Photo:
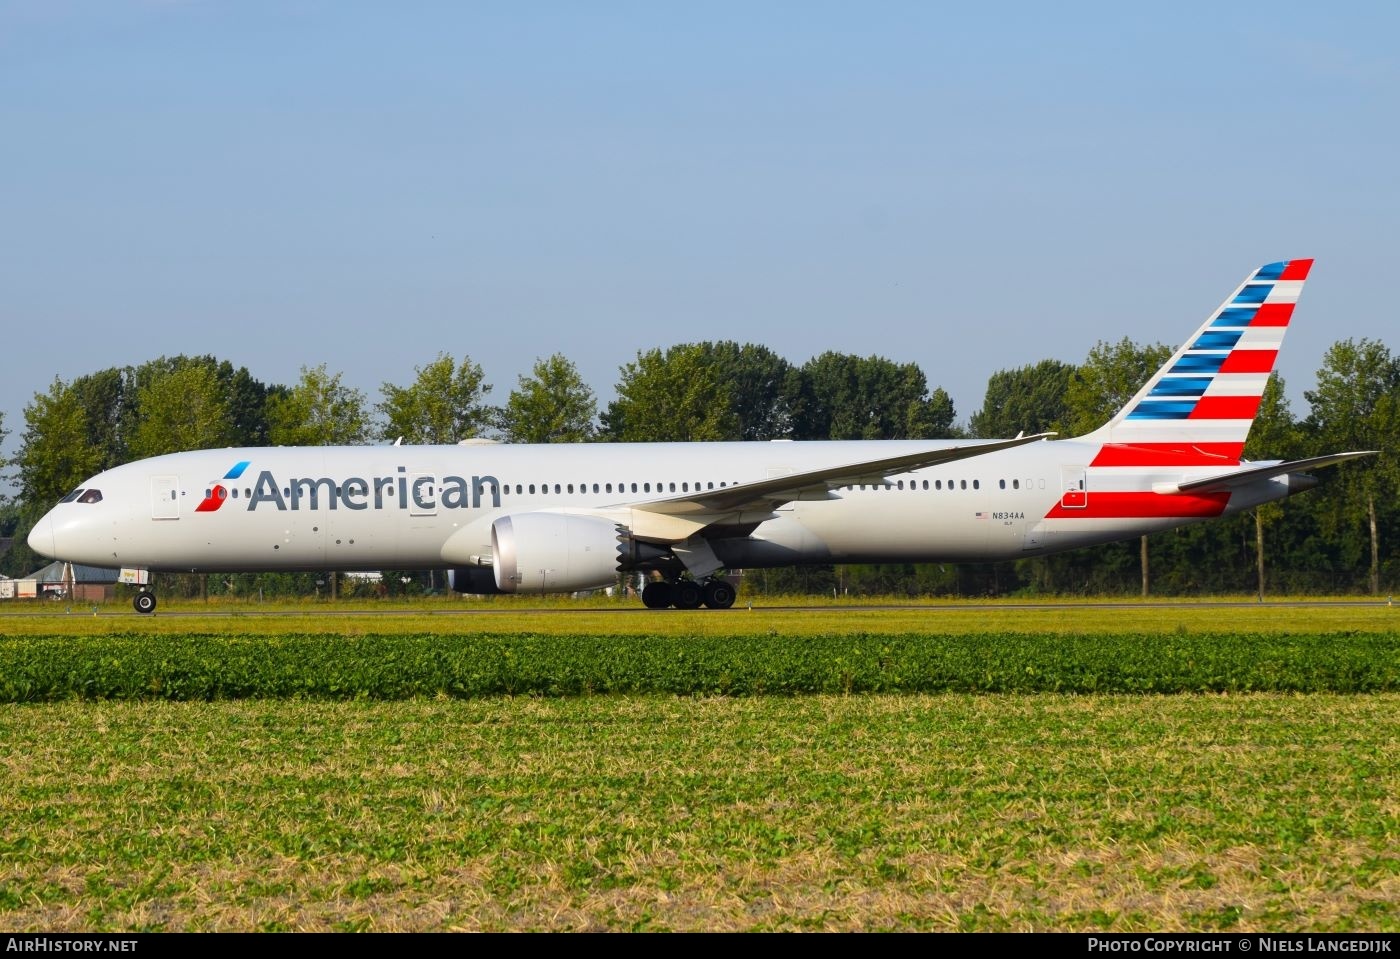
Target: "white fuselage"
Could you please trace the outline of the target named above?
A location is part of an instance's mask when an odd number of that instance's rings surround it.
[[[99,474],[83,485],[101,494],[60,503],[35,526],[30,542],[44,554],[89,565],[173,571],[358,570],[443,568],[491,562],[493,520],[542,510],[599,517],[632,529],[633,505],[851,463],[950,446],[952,441],[834,441],[826,442],[411,446],[231,449],[177,453],[132,463]],[[1006,560],[1121,539],[1224,515],[1289,495],[1288,477],[1274,477],[1228,492],[1192,496],[1156,492],[1171,484],[1228,472],[1238,465],[1169,467],[1092,466],[1101,444],[1067,439],[1039,442],[887,477],[887,482],[844,485],[825,494],[736,513],[705,533],[718,559],[732,568],[822,563]]]

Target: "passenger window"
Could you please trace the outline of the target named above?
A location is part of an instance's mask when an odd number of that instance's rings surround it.
[[[1020,489],[1019,479],[1013,479],[1013,489]],[[1003,488],[1004,486],[1004,480],[1003,482]]]
[[[972,486],[974,490],[980,489],[980,480],[974,479],[972,482]]]
[[[647,493],[651,493],[651,485],[649,482],[643,484],[643,491]]]
[[[634,481],[631,485],[631,492],[634,493],[638,492],[638,485]]]
[[[554,484],[554,490],[555,494],[561,494],[561,488],[560,484]]]
[[[960,483],[960,488],[965,490],[967,487],[967,481],[963,479]]]
[[[935,480],[935,488],[941,491],[942,487],[942,480]]]
[[[999,482],[999,488],[1004,490],[1006,487],[1006,481],[1002,478]]]

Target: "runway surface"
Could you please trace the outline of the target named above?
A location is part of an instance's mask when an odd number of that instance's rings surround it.
[[[399,607],[379,609],[340,609],[331,604],[310,609],[267,609],[250,608],[201,610],[184,607],[171,610],[159,609],[152,615],[161,618],[293,617],[316,617],[330,614],[348,617],[408,616],[470,616],[491,617],[527,615],[681,615],[686,613],[706,615],[741,615],[748,612],[829,613],[835,612],[922,611],[934,615],[954,615],[962,613],[1017,610],[1023,611],[1274,608],[1374,608],[1394,605],[1388,597],[1379,599],[1321,600],[1190,600],[1017,603],[1000,602],[943,604],[815,605],[738,605],[728,610],[654,610],[643,607],[556,607],[429,608]],[[92,614],[113,617],[146,618],[130,608],[93,607],[89,605],[53,603],[54,609],[0,610],[0,618],[50,618]]]

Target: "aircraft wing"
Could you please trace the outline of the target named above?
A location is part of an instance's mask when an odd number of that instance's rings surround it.
[[[1226,491],[1269,477],[1309,471],[1366,456],[1374,455],[1379,451],[1355,451],[1316,457],[1288,462],[1281,462],[1248,468],[1215,477],[1176,484],[1174,493]]]
[[[677,542],[705,527],[721,521],[737,521],[740,513],[749,521],[766,519],[776,507],[791,501],[839,499],[833,490],[842,486],[884,482],[889,475],[958,461],[1042,440],[1056,434],[1042,433],[1008,440],[977,442],[771,477],[761,480],[627,505],[634,514],[633,534],[640,538]]]

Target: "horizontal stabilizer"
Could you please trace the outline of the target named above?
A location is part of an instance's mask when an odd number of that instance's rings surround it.
[[[1217,476],[1178,484],[1171,493],[1198,493],[1230,490],[1270,477],[1304,472],[1375,454],[1379,451],[1356,451],[1309,458],[1295,461],[1274,463],[1256,466]]]

